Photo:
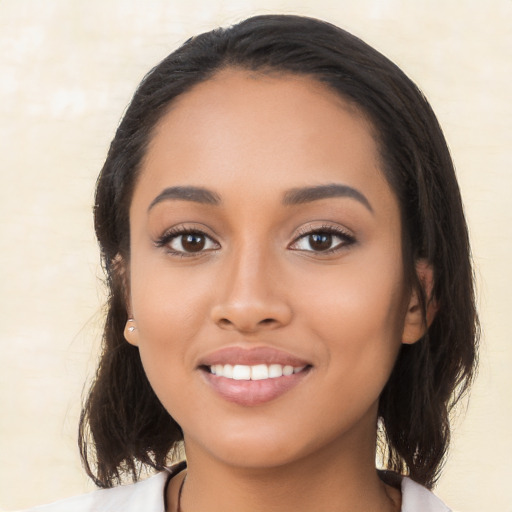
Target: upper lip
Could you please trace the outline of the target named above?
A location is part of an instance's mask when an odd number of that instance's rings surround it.
[[[287,365],[295,367],[306,366],[310,364],[305,360],[286,352],[270,347],[256,347],[248,349],[234,346],[220,349],[202,358],[199,366],[211,366],[219,364],[243,365],[274,364]]]

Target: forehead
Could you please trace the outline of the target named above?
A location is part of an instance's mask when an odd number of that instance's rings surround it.
[[[327,86],[309,77],[289,74],[268,74],[232,69],[220,72],[177,98],[155,128],[142,165],[140,182],[151,182],[156,190],[173,184],[207,186],[218,188],[236,183],[261,191],[284,187],[321,184],[335,181],[358,187],[378,190],[388,186],[382,172],[378,148],[373,136],[373,127],[356,107]]]
[[[318,129],[318,123],[322,123],[327,113],[331,113],[331,120],[341,113],[362,125],[369,135],[373,135],[373,126],[355,104],[344,97],[327,85],[309,76],[275,71],[255,71],[232,68],[228,68],[218,72],[207,80],[196,85],[173,100],[167,112],[156,126],[152,139],[156,139],[163,130],[170,131],[172,124],[182,130],[194,123],[194,130],[199,135],[208,130],[230,123],[232,127],[252,121],[267,129],[276,123],[294,125],[295,132],[299,127],[305,131],[308,126],[313,130]],[[267,133],[276,139],[276,131]],[[256,127],[252,125],[250,130],[255,131]],[[285,131],[279,138],[287,136]]]

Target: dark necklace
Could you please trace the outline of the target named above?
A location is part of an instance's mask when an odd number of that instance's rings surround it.
[[[177,499],[177,503],[176,512],[182,512],[181,507],[181,498],[184,485],[186,478],[186,474],[182,481],[179,489]]]

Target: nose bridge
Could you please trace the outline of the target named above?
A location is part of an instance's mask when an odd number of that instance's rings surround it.
[[[278,273],[278,266],[277,258],[263,242],[253,239],[240,243],[225,262],[225,271],[222,276],[217,300],[212,312],[214,321],[223,327],[235,328],[241,331],[253,331],[266,327],[282,325],[288,322],[291,317],[291,311],[285,297],[280,292],[276,277]]]
[[[233,253],[233,259],[231,263],[231,278],[232,276],[230,291],[235,300],[244,300],[244,296],[249,301],[255,300],[259,296],[266,293],[265,281],[272,270],[268,261],[268,256],[265,256],[262,244],[254,241],[242,243],[239,249]]]

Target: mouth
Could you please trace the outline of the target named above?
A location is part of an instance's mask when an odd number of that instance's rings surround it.
[[[252,406],[261,405],[274,400],[296,387],[310,372],[312,364],[291,354],[267,347],[258,347],[247,350],[237,347],[229,347],[218,351],[205,358],[198,367],[207,383],[214,392],[224,400],[243,406]]]
[[[217,364],[204,368],[213,375],[235,380],[251,380],[253,381],[279,378],[285,376],[296,374],[304,370],[308,365],[296,366],[276,364],[268,364],[246,365],[238,364],[234,365],[228,364]]]

